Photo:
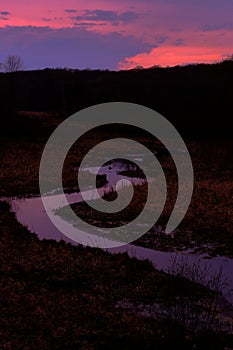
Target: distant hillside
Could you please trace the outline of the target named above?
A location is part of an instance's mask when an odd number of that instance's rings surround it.
[[[231,137],[232,131],[231,122],[233,118],[233,61],[225,61],[217,64],[207,65],[203,64],[169,68],[157,68],[114,72],[108,71],[103,71],[56,69],[48,69],[37,71],[27,71],[11,73],[0,73],[0,82],[1,110],[0,114],[2,126],[16,121],[15,111],[55,111],[66,117],[76,111],[95,104],[113,101],[121,101],[137,103],[150,107],[163,115],[173,123],[184,137]]]

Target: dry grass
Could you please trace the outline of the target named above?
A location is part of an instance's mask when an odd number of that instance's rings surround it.
[[[19,143],[15,142],[16,143],[5,143],[0,150],[1,157],[0,180],[0,196],[9,196],[31,194],[39,194],[38,173],[40,160],[43,150],[43,144],[24,143],[20,142]]]

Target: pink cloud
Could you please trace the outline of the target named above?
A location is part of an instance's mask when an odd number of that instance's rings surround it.
[[[222,48],[194,47],[186,47],[180,46],[176,47],[172,46],[165,46],[153,49],[148,53],[141,53],[132,57],[128,57],[123,61],[119,63],[119,69],[130,69],[136,66],[140,65],[146,68],[155,65],[159,65],[163,67],[170,66],[180,65],[184,64],[201,63],[210,63],[222,60],[223,56],[223,52]],[[225,50],[229,50],[230,53],[230,48]]]

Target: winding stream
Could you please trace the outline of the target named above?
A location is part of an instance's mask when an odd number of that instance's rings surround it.
[[[219,273],[222,268],[222,277],[229,283],[223,291],[227,300],[233,305],[233,297],[232,293],[227,293],[231,289],[233,290],[232,272],[233,270],[233,259],[225,257],[215,257],[207,260],[207,254],[200,254],[196,255],[192,254],[188,251],[175,253],[165,252],[155,250],[133,245],[134,244],[128,244],[123,246],[106,250],[114,254],[126,252],[130,257],[135,257],[139,259],[147,259],[159,270],[169,271],[173,258],[179,263],[185,262],[189,267],[196,263],[201,269],[210,271],[208,278]],[[32,232],[36,233],[39,239],[52,239],[58,241],[62,240],[77,245],[77,244],[62,234],[51,222],[44,209],[41,197],[34,197],[32,198],[14,198],[8,199],[12,210],[16,215],[17,220],[28,228]],[[108,187],[104,186],[99,190],[99,194],[103,193],[114,184],[121,179],[126,179],[126,182],[121,182],[122,186],[127,186],[128,182],[127,177],[119,175],[119,164],[114,167],[103,167],[99,173],[106,174],[108,182]],[[83,200],[81,193],[74,193],[66,195],[69,204],[80,202]],[[96,190],[90,189],[85,192],[85,198],[95,199]],[[50,196],[53,209],[55,208],[59,194],[55,194]],[[62,224],[69,225],[69,229],[75,229],[71,223],[64,222],[59,216],[54,214],[55,218]],[[135,178],[128,178],[131,182],[140,183],[143,179]],[[87,170],[95,174],[98,172],[98,168],[88,168]],[[0,200],[7,200],[3,198]]]

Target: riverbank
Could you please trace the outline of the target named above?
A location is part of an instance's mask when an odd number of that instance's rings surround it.
[[[232,336],[217,332],[212,329],[213,323],[208,331],[206,327],[201,330],[193,323],[192,327],[185,328],[183,323],[172,319],[170,310],[174,310],[174,306],[182,309],[182,303],[194,307],[196,302],[201,300],[201,304],[206,307],[208,301],[213,300],[213,293],[201,286],[189,282],[185,279],[170,276],[162,272],[156,271],[149,262],[129,258],[127,254],[111,255],[97,249],[75,247],[64,242],[57,243],[51,240],[39,241],[37,237],[29,232],[17,222],[6,203],[0,203],[0,217],[1,237],[0,241],[1,257],[1,311],[0,315],[1,343],[2,349],[77,349],[106,349],[110,347],[114,349],[134,349],[136,345],[143,349],[168,349],[172,346],[178,349],[190,349],[196,344],[201,347],[208,343],[214,349],[222,349],[222,345],[229,346],[233,341]],[[167,312],[164,317],[152,315],[146,317],[137,312],[137,306],[160,304]],[[125,301],[133,304],[134,308],[125,308]],[[213,315],[212,311],[207,314]]]

